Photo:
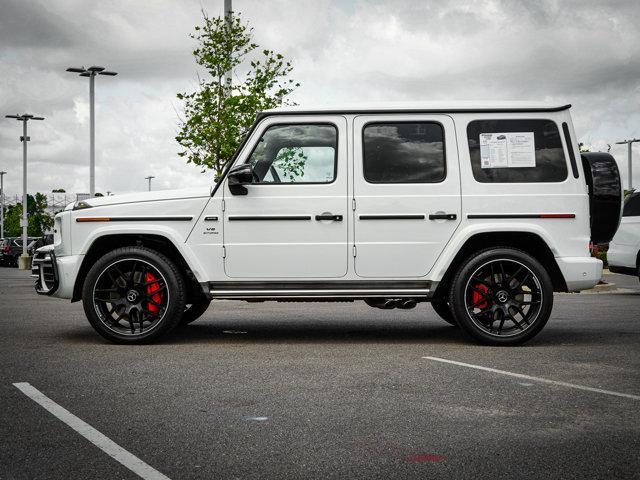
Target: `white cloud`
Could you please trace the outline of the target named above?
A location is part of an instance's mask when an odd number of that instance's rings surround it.
[[[255,37],[259,44],[281,51],[294,61],[294,75],[303,85],[293,96],[298,103],[332,103],[377,100],[502,99],[541,99],[574,103],[573,118],[580,140],[602,150],[619,139],[640,135],[640,33],[633,22],[640,12],[640,2],[581,0],[554,1],[478,0],[437,2],[385,1],[262,1],[234,0],[234,8],[255,26]],[[4,113],[33,112],[47,117],[45,122],[31,124],[30,165],[30,190],[44,190],[59,187],[81,192],[88,190],[88,81],[63,71],[68,65],[102,64],[119,72],[117,77],[98,78],[96,88],[97,190],[120,192],[146,189],[145,175],[155,175],[154,188],[176,188],[210,184],[210,177],[177,156],[179,148],[173,138],[177,130],[177,92],[193,89],[196,77],[189,34],[200,19],[200,0],[115,1],[49,0],[3,0],[0,21],[0,103]],[[21,191],[19,125],[4,119],[0,133],[0,168],[10,172],[5,179],[8,193]],[[611,152],[618,158],[626,177],[626,147],[613,145]],[[222,13],[222,0],[203,1],[210,15]],[[635,183],[640,185],[640,160],[636,161]],[[633,150],[640,159],[640,145]]]

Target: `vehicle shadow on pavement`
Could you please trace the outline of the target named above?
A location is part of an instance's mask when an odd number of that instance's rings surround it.
[[[284,324],[279,320],[263,320],[258,323],[247,321],[213,321],[205,319],[190,325],[180,326],[169,334],[155,342],[156,345],[249,344],[306,343],[311,344],[360,343],[381,344],[388,343],[438,345],[459,345],[480,346],[457,327],[432,323],[391,326],[387,323],[380,325],[373,322],[369,323],[344,321],[324,322],[320,324],[309,324],[307,320],[302,320],[296,323],[288,322]],[[636,344],[640,335],[640,331],[623,329],[614,331],[586,330],[562,326],[562,318],[549,324],[544,331],[523,346],[515,348],[564,346],[575,345],[613,345]],[[59,334],[60,339],[66,343],[79,344],[112,344],[95,333],[88,324]]]
[[[187,325],[176,329],[159,343],[276,343],[280,342],[321,343],[406,343],[465,345],[481,346],[457,327],[446,325],[425,324],[424,326],[401,326],[393,327],[359,323],[333,324],[318,326],[305,324],[281,326],[275,320],[273,324],[252,325],[243,323],[227,323],[223,326],[216,323],[206,323]],[[549,347],[567,345],[607,345],[636,344],[640,335],[640,331],[586,331],[561,326],[560,319],[556,325],[549,325],[538,336],[526,343],[523,347]]]
[[[183,344],[233,344],[256,343],[364,343],[401,343],[464,344],[470,341],[466,335],[455,326],[427,324],[423,326],[399,326],[391,327],[387,324],[381,325],[337,321],[329,324],[325,322],[321,325],[312,325],[304,321],[294,324],[283,325],[280,320],[273,321],[263,320],[258,324],[247,322],[215,322],[204,320],[190,325],[180,326],[154,343],[158,345]],[[75,344],[110,344],[88,325],[71,329],[58,335],[62,341]]]
[[[461,344],[468,341],[467,337],[456,327],[445,325],[403,326],[390,327],[388,324],[382,325],[346,322],[325,323],[321,325],[312,325],[302,322],[296,325],[283,325],[274,319],[273,323],[263,322],[259,325],[244,323],[231,323],[227,322],[223,325],[216,323],[201,323],[178,327],[162,343],[192,343],[196,342],[235,343],[277,343],[281,342],[320,343],[388,343],[392,342],[405,343],[436,343]]]

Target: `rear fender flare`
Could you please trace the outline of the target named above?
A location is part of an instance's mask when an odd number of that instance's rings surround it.
[[[476,235],[486,233],[525,233],[534,234],[541,238],[549,248],[554,257],[558,255],[558,250],[547,231],[543,228],[537,225],[528,223],[510,223],[508,224],[480,225],[469,225],[457,231],[456,235],[451,239],[434,265],[429,275],[431,281],[436,282],[440,282],[446,274],[458,253],[468,240]]]

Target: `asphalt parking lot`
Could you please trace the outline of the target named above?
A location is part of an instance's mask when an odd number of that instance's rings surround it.
[[[361,302],[352,304],[214,303],[202,320],[178,330],[160,344],[131,347],[108,344],[86,322],[81,305],[35,295],[28,272],[0,268],[0,381],[2,444],[0,451],[0,479],[140,478],[12,385],[24,381],[158,472],[172,479],[298,478],[489,478],[639,478],[640,462],[640,285],[634,277],[608,276],[626,289],[620,293],[556,295],[554,313],[546,329],[525,347],[495,348],[474,345],[456,328],[447,325],[424,303],[409,311],[371,309]],[[476,369],[494,368],[507,373]]]

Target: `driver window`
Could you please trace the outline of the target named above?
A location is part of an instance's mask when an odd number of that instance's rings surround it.
[[[337,130],[334,125],[324,124],[294,124],[289,125],[275,125],[268,128],[264,133],[254,150],[249,160],[253,168],[258,183],[274,184],[305,183],[330,183],[335,180],[337,159]]]

